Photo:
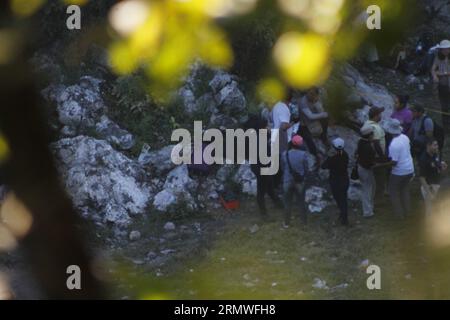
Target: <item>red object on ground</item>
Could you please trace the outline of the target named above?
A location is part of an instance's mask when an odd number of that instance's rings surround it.
[[[240,203],[238,200],[226,201],[222,198],[224,197],[220,197],[220,200],[224,208],[228,210],[234,210],[239,209]]]

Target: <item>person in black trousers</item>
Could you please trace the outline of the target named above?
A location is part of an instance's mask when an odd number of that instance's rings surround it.
[[[344,139],[337,138],[331,142],[336,153],[332,156],[328,157],[322,165],[322,169],[327,169],[330,171],[329,180],[330,185],[333,196],[339,208],[340,212],[339,220],[344,225],[348,225],[348,197],[347,195],[349,187],[349,177],[348,173],[349,157],[344,149],[345,145]]]
[[[251,170],[257,178],[257,202],[261,216],[265,219],[268,219],[268,215],[265,200],[266,193],[273,201],[277,208],[282,209],[283,205],[281,199],[276,195],[275,190],[275,176],[265,175],[261,175],[261,168],[265,166],[260,163],[259,157],[259,130],[266,129],[268,128],[268,121],[259,116],[251,116],[249,120],[244,127],[246,130],[251,129],[255,129],[258,134],[257,148],[258,160],[256,164],[250,164]],[[268,145],[267,149],[269,154],[268,155],[270,158],[270,146],[271,140],[269,130],[268,133],[268,138],[267,136]],[[248,146],[246,147],[247,152],[250,150]],[[249,155],[247,153],[247,159],[249,159]]]

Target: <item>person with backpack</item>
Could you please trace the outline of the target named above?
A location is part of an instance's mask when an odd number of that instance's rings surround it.
[[[431,138],[434,138],[438,141],[439,151],[443,151],[442,150],[444,143],[445,136],[442,128],[429,117],[425,112],[424,108],[420,106],[414,106],[412,112],[413,110],[413,122],[409,133],[409,137],[412,142],[412,152],[415,157],[419,158],[426,149],[426,141]]]
[[[345,145],[344,139],[337,138],[332,141],[332,145],[335,153],[327,158],[322,165],[322,169],[330,170],[329,181],[333,197],[338,205],[340,212],[339,219],[342,225],[348,225],[348,191],[350,182],[348,173],[349,157],[344,149]]]
[[[376,151],[373,144],[373,133],[374,131],[373,126],[365,125],[360,129],[361,139],[359,140],[356,152],[356,157],[358,165],[358,174],[362,187],[361,202],[362,200],[363,217],[369,218],[374,216],[374,201],[376,189],[376,183],[373,169],[376,164]]]
[[[306,216],[306,210],[304,202],[305,184],[305,178],[308,172],[308,165],[306,152],[302,150],[303,142],[303,137],[296,135],[292,137],[289,149],[282,154],[283,182],[283,187],[285,211],[283,226],[285,229],[289,228],[291,217],[291,213],[293,198],[295,196],[297,197],[300,203],[300,219],[305,225],[307,221]]]
[[[387,148],[386,147],[386,134],[380,123],[382,119],[382,114],[386,109],[383,107],[379,107],[373,106],[369,111],[369,119],[363,125],[373,126],[373,144],[377,153],[377,162],[381,162],[386,159]],[[381,167],[377,167],[374,171],[376,181],[376,185],[380,187],[377,188],[376,198],[379,200],[383,200],[384,192],[387,186],[387,172],[386,168]]]

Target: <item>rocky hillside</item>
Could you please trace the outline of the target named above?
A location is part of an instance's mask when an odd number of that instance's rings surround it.
[[[51,125],[55,134],[51,147],[58,161],[62,179],[80,214],[100,226],[125,231],[134,219],[144,219],[158,212],[178,212],[207,211],[219,208],[219,193],[231,184],[238,185],[244,194],[253,197],[256,193],[256,180],[247,164],[236,166],[227,165],[216,167],[206,179],[190,176],[186,165],[175,166],[170,159],[172,147],[169,134],[162,137],[167,144],[161,148],[153,148],[158,144],[143,140],[131,130],[127,131],[119,121],[111,120],[112,108],[127,108],[124,101],[115,102],[113,107],[110,98],[111,89],[119,80],[97,74],[87,74],[74,81],[65,81],[66,77],[50,55],[41,54],[32,59],[40,70],[53,74],[52,80],[42,91],[42,95],[48,103],[52,117]],[[192,66],[192,72],[174,98],[181,105],[179,117],[187,121],[203,120],[206,127],[221,127],[228,128],[239,127],[247,118],[251,108],[239,78],[220,70],[211,70],[205,80],[201,65]],[[366,120],[369,104],[387,107],[383,118],[388,119],[393,107],[393,98],[385,87],[370,82],[350,64],[340,67],[338,78],[352,93],[349,97],[349,103],[356,103],[359,107],[347,115],[359,124]],[[327,171],[323,171],[309,182],[306,199],[311,212],[321,212],[332,203],[327,187]],[[341,135],[347,142],[347,150],[350,155],[354,154],[358,137],[355,131],[347,127],[336,125],[329,129],[330,138]],[[348,196],[353,200],[359,199],[359,186],[353,183]],[[157,132],[167,119],[161,119],[159,124],[146,129]],[[325,152],[321,142],[317,141],[321,152]],[[142,147],[140,154],[130,151]],[[315,165],[312,156],[309,164]]]

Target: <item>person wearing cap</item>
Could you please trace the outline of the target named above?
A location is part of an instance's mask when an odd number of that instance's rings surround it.
[[[394,212],[397,217],[404,217],[409,214],[411,209],[410,202],[410,194],[409,187],[414,175],[414,166],[411,154],[411,148],[410,139],[402,133],[403,129],[399,121],[394,119],[386,125],[386,131],[394,137],[389,147],[389,156],[391,160],[392,168],[389,183],[389,192]]]
[[[376,152],[372,142],[374,130],[372,125],[365,125],[360,129],[361,139],[359,140],[356,152],[356,156],[358,165],[358,173],[362,188],[361,198],[362,202],[363,216],[370,219],[374,214],[374,200],[376,189],[376,183],[373,170],[376,164]]]
[[[304,179],[308,172],[308,164],[306,152],[302,150],[303,143],[303,139],[300,135],[296,135],[291,138],[290,148],[282,154],[283,182],[283,187],[285,211],[284,216],[283,228],[289,228],[291,217],[292,201],[294,196],[296,196],[300,203],[300,218],[303,223],[306,223],[306,211],[304,201],[304,196],[305,188]]]
[[[443,40],[439,45],[438,53],[434,61],[431,71],[433,81],[438,87],[438,94],[442,112],[449,113],[450,111],[450,62],[449,58],[450,52],[450,40]],[[442,120],[443,126],[446,127],[450,124],[450,118],[447,114],[442,114]]]
[[[373,128],[373,141],[379,144],[380,148],[384,155],[386,152],[386,141],[385,132],[383,128],[381,127],[380,122],[382,119],[381,115],[385,110],[385,108],[381,107],[373,106],[369,111],[369,119],[363,124],[365,125],[374,127]]]
[[[433,138],[434,132],[434,123],[432,119],[426,115],[424,108],[420,106],[415,106],[412,108],[413,114],[413,122],[409,133],[409,137],[412,142],[412,152],[415,157],[420,157],[426,148],[426,142],[428,138]]]
[[[345,144],[344,140],[340,138],[337,138],[332,141],[332,145],[335,153],[327,158],[322,165],[322,169],[329,170],[329,181],[333,197],[337,204],[340,211],[339,219],[342,225],[348,225],[348,195],[349,183],[350,183],[348,171],[349,161],[349,157],[346,151],[344,150]]]

